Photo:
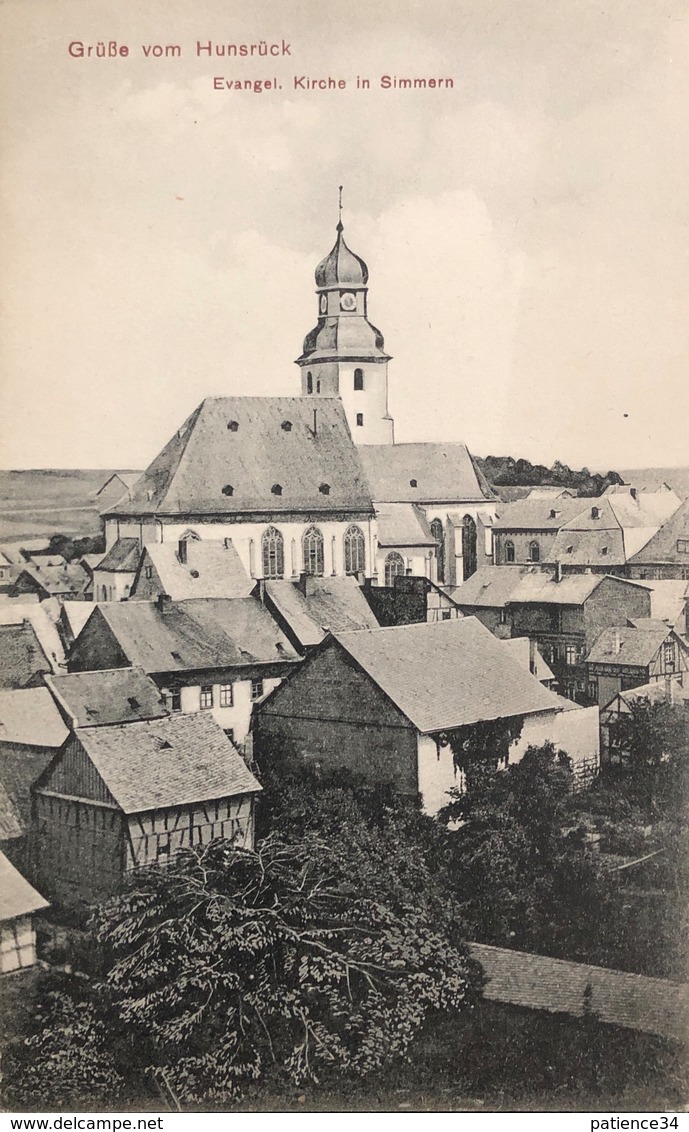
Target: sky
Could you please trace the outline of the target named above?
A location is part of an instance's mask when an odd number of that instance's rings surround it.
[[[476,455],[502,454],[595,469],[689,464],[689,114],[689,0],[370,0],[365,4],[215,0],[5,0],[0,6],[0,237],[5,265],[0,287],[0,467],[145,467],[202,398],[220,394],[297,395],[300,385],[295,360],[316,317],[313,271],[335,240],[338,186],[344,185],[344,236],[370,269],[369,313],[390,352],[390,403],[398,440],[464,441]],[[198,56],[195,44],[259,43],[290,43],[290,56],[242,58]],[[453,78],[454,86],[422,90],[380,89],[380,76]],[[128,45],[128,57],[73,58],[69,43]],[[215,79],[276,79],[281,89],[258,92],[213,89]],[[345,79],[345,90],[294,90],[294,76]],[[179,44],[179,57],[156,57],[142,47]],[[357,75],[369,78],[370,89],[356,89]]]

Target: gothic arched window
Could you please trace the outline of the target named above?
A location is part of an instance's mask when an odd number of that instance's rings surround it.
[[[306,385],[308,394],[313,394],[313,380],[312,373],[309,371],[306,376]]]
[[[430,528],[432,536],[438,543],[438,547],[436,552],[437,564],[437,582],[445,583],[445,549],[444,530],[442,521],[438,519],[434,519],[431,523]]]
[[[267,528],[262,537],[263,576],[267,578],[282,578],[284,574],[284,543],[283,536],[278,529],[272,526]]]
[[[363,532],[357,525],[351,525],[346,531],[344,537],[344,561],[345,573],[349,575],[365,572],[365,540]]]
[[[385,583],[386,587],[394,587],[394,577],[405,575],[405,564],[402,555],[395,551],[391,551],[386,557],[385,562]]]
[[[469,515],[465,515],[463,520],[462,531],[463,575],[464,580],[470,577],[477,570],[477,530],[475,520]]]
[[[322,533],[316,526],[309,527],[303,537],[303,546],[304,568],[305,573],[316,576],[323,576],[324,570],[324,542]]]
[[[359,368],[354,369],[354,391],[363,391],[364,387],[364,377],[363,370]]]
[[[529,560],[536,563],[540,561],[540,547],[539,542],[535,540],[530,543],[529,548]]]
[[[515,547],[513,541],[506,541],[504,544],[504,559],[506,564],[511,564],[515,562]]]

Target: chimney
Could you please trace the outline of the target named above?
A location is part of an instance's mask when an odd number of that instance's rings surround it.
[[[638,496],[638,492],[636,487],[631,487],[630,490],[630,494],[632,498],[636,501]]]
[[[555,581],[559,584],[562,580],[563,575],[562,570],[562,564],[560,560],[557,560],[555,564]]]
[[[531,674],[536,675],[536,643],[534,639],[529,638],[529,667]]]
[[[298,587],[304,596],[307,597],[311,596],[315,591],[315,579],[313,575],[305,573],[302,573],[299,578]]]
[[[621,637],[620,633],[619,628],[615,627],[613,631],[613,642],[612,649],[613,655],[618,655],[621,649]]]
[[[164,612],[170,608],[172,601],[171,596],[166,593],[160,593],[157,598],[156,605],[159,612]]]
[[[232,540],[231,538],[227,537],[226,536],[223,540],[223,545],[225,549],[231,549],[233,545]]]
[[[178,543],[178,557],[181,564],[187,564],[187,539],[180,539]]]
[[[313,433],[315,437],[317,434],[317,410],[315,407],[313,410]]]

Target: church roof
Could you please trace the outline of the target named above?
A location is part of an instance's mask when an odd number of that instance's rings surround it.
[[[343,406],[339,398],[267,397],[216,397],[204,399],[145,471],[127,497],[104,514],[232,515],[259,512],[274,514],[304,511],[309,513],[345,511],[372,514],[371,496],[358,452],[350,434]]]
[[[343,227],[340,221],[337,227],[337,238],[335,244],[329,253],[319,264],[315,272],[316,284],[318,288],[336,287],[340,285],[357,286],[365,286],[368,281],[368,268],[364,261],[349,249],[343,237]]]
[[[439,541],[432,534],[427,520],[423,512],[417,505],[402,503],[385,503],[375,507],[378,524],[378,544],[383,547],[436,547]]]
[[[359,445],[359,451],[367,479],[375,502],[408,502],[412,503],[481,501],[495,498],[485,478],[474,462],[466,446],[460,443],[407,443],[396,445]]]
[[[320,318],[316,327],[308,333],[304,341],[303,353],[297,361],[302,364],[336,358],[344,358],[352,361],[389,360],[389,355],[385,353],[383,334],[362,315],[356,314],[340,315],[342,316]]]

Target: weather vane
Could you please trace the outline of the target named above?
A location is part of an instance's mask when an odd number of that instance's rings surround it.
[[[341,225],[342,219],[342,197],[343,187],[341,184],[339,187],[339,222]]]

